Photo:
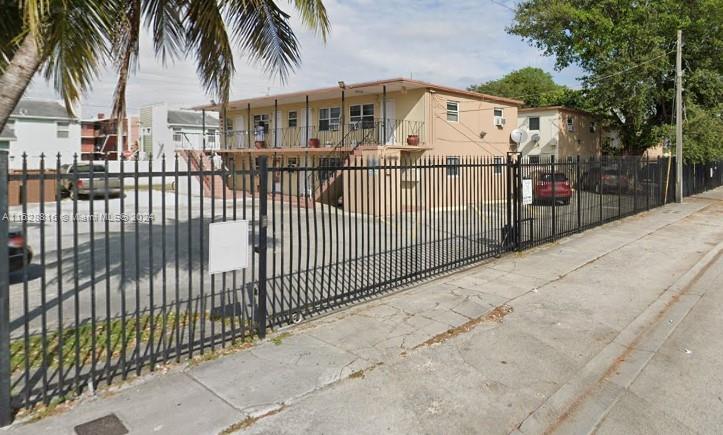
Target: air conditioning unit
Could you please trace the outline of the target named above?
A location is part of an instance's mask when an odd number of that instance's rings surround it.
[[[507,120],[503,117],[499,116],[495,116],[494,121],[494,125],[499,127],[503,127],[505,125],[506,121]]]

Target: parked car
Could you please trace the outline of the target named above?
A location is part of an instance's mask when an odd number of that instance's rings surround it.
[[[24,265],[30,264],[33,254],[31,247],[27,246],[21,232],[15,231],[10,231],[8,235],[9,263],[9,272],[14,272],[22,269]],[[25,262],[22,258],[25,257]]]
[[[617,167],[593,167],[581,175],[580,186],[581,189],[597,193],[616,192],[620,191],[627,192],[629,188],[629,178],[625,173],[621,173]]]
[[[537,172],[532,175],[533,187],[533,201],[537,203],[544,202],[551,202],[554,198],[555,203],[569,204],[572,196],[572,188],[567,175],[561,172]]]
[[[121,192],[121,178],[108,176],[106,185],[105,173],[106,169],[103,165],[78,164],[76,165],[63,165],[61,168],[62,173],[69,176],[62,179],[60,188],[63,193],[75,198],[84,197],[109,196],[119,195]],[[92,179],[92,190],[91,187],[91,167],[93,172]],[[73,178],[75,173],[77,173],[77,179]]]

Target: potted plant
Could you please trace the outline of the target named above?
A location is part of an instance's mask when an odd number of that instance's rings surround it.
[[[317,138],[310,138],[308,141],[308,146],[312,148],[320,148],[320,140]]]
[[[264,140],[256,140],[255,143],[255,147],[258,149],[266,148],[266,145]]]
[[[415,134],[411,134],[407,136],[407,144],[411,146],[415,146],[419,145],[419,136]]]

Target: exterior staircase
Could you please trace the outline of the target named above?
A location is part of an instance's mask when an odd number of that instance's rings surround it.
[[[227,185],[219,169],[212,171],[213,165],[213,159],[202,150],[187,149],[178,151],[179,155],[184,159],[192,171],[201,173],[197,177],[204,196],[207,197],[223,198],[225,190],[228,199],[233,196],[233,192]]]

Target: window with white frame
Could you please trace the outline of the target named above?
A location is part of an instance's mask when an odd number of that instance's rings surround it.
[[[460,157],[456,156],[448,156],[446,159],[446,176],[458,176],[460,172]]]
[[[568,115],[566,120],[567,130],[570,131],[575,131],[574,124],[574,117],[570,115]]]
[[[354,105],[350,106],[350,121],[354,127],[369,128],[373,128],[374,124],[374,104],[365,104],[363,105]]]
[[[225,123],[226,131],[227,133],[233,131],[234,128],[233,121],[232,119],[226,119]]]
[[[210,144],[215,144],[216,140],[216,130],[214,129],[207,129],[207,142]]]
[[[298,123],[298,112],[296,111],[289,111],[288,114],[288,127],[292,128],[297,127]]]
[[[182,129],[180,128],[175,128],[174,126],[173,131],[173,141],[176,142],[182,142],[183,138]]]
[[[329,108],[324,108],[320,109],[319,114],[319,131],[337,131],[339,128],[341,113],[341,107],[331,107]]]
[[[296,157],[288,157],[287,160],[287,166],[290,168],[294,168],[298,167],[298,158]]]
[[[531,164],[539,164],[540,162],[540,156],[538,155],[529,155],[528,158],[528,163]]]
[[[268,133],[269,129],[269,114],[260,114],[258,115],[254,115],[253,120],[253,124],[255,132],[263,129],[263,133]]]
[[[69,138],[69,133],[70,131],[68,122],[57,122],[56,125],[56,137],[59,138]]]
[[[504,112],[503,108],[494,108],[493,112],[495,117],[502,117],[504,116]]]
[[[530,117],[529,120],[529,130],[533,131],[538,130],[539,132],[540,128],[540,118],[538,117]]]
[[[455,101],[447,101],[446,105],[447,109],[447,120],[451,122],[458,122],[459,120],[459,102]]]

